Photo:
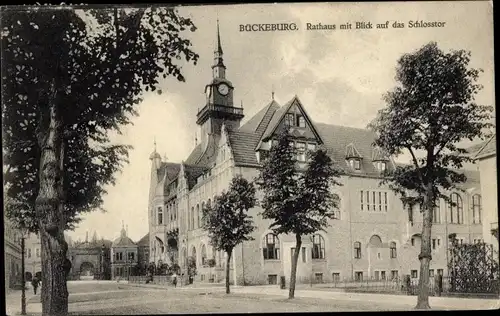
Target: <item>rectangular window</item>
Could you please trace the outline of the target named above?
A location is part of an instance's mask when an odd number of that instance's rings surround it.
[[[316,145],[313,143],[308,143],[307,146],[307,150],[310,151],[315,151],[316,149]]]
[[[443,275],[443,269],[437,269],[437,274],[439,275]]]
[[[302,247],[302,262],[304,262],[305,264],[306,260],[306,248],[304,247]]]
[[[26,249],[28,250],[27,257],[30,258],[31,258],[31,248]]]
[[[271,275],[268,275],[268,284],[272,285],[276,285],[277,283],[277,275],[273,275],[275,274]]]
[[[435,250],[437,246],[437,240],[436,239],[432,239],[432,249]]]
[[[379,271],[375,271],[374,274],[375,281],[376,279],[378,281],[380,278],[380,272]]]
[[[381,213],[382,209],[382,192],[378,192],[378,201],[379,201],[378,205],[378,209]]]
[[[434,269],[430,269],[429,272],[429,277],[432,278],[434,277]]]
[[[386,280],[386,271],[381,271],[381,280]]]
[[[398,278],[398,270],[392,270],[391,273],[391,279],[393,279],[393,280]]]
[[[355,273],[355,280],[358,281],[363,281],[363,272],[359,271],[358,271],[356,272]]]
[[[333,282],[338,283],[336,282],[340,282],[340,273],[332,273]]]
[[[36,256],[37,258],[40,257],[40,249],[38,248],[36,248]]]
[[[387,192],[384,192],[384,209],[386,213],[388,210],[388,205]]]
[[[316,283],[323,283],[323,274],[321,273],[315,273],[315,279]]]
[[[297,115],[297,126],[301,128],[305,128],[306,126],[306,124],[304,116],[301,115]]]
[[[294,122],[294,114],[292,113],[287,113],[285,117],[285,125],[289,126],[293,126],[295,125]]]
[[[439,248],[440,244],[440,240],[438,237],[437,241],[437,245]]]
[[[302,142],[297,142],[297,148],[296,146],[297,154],[297,160],[303,162],[307,161],[306,160],[306,154],[305,147],[306,149],[306,144]]]
[[[372,203],[373,209],[371,210],[375,211],[377,210],[376,207],[376,192],[372,192]]]
[[[163,223],[163,212],[161,207],[158,207],[158,225],[162,225]]]
[[[128,260],[135,260],[135,253],[133,252],[129,252],[128,255]]]
[[[363,211],[364,204],[363,206],[364,202],[363,204],[363,198],[364,194],[363,196],[363,190],[361,190],[360,199],[361,197],[361,210]]]
[[[354,162],[354,169],[356,170],[360,170],[360,161],[359,159],[355,159]]]
[[[370,193],[368,190],[366,193],[366,200],[367,206],[367,210],[370,211]]]
[[[415,239],[413,238],[411,238],[411,245],[414,246],[415,246]]]
[[[411,270],[411,278],[418,278],[418,271],[416,270]]]

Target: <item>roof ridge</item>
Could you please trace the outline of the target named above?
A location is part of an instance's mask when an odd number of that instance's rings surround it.
[[[273,100],[263,109],[266,109],[264,115],[255,130],[258,134],[261,134],[258,136],[263,136],[261,135],[265,132],[265,128],[263,131],[259,132],[258,131],[262,126],[266,117],[267,117],[270,112],[270,110],[275,103],[278,107],[278,108],[280,107],[278,103]],[[276,110],[275,110],[270,114],[271,118],[275,114]],[[270,118],[267,123],[267,125],[269,124],[270,120]],[[267,126],[266,127],[267,129]]]

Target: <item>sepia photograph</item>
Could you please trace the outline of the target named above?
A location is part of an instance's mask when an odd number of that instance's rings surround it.
[[[492,310],[500,308],[500,290],[494,65],[493,1],[323,2],[168,5],[30,5],[1,7],[1,49],[5,315],[144,315],[220,313],[359,312],[434,310]]]

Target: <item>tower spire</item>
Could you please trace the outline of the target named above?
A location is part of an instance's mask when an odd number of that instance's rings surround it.
[[[156,152],[157,148],[156,139],[155,135],[154,137],[154,152]]]
[[[223,52],[221,44],[220,34],[219,25],[219,20],[217,17],[217,47],[218,51],[220,54],[221,57],[223,53]]]
[[[219,25],[219,21],[217,18],[217,43],[216,48],[214,52],[214,63],[212,67],[213,71],[213,77],[216,78],[225,79],[225,70],[226,68],[223,61],[223,52],[221,42]]]

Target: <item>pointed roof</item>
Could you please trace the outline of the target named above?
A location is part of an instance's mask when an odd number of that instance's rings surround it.
[[[387,155],[384,152],[380,147],[376,146],[373,147],[372,157],[372,161],[387,161],[388,159]]]
[[[145,246],[145,247],[149,246],[150,238],[149,238],[150,236],[148,232],[147,234],[140,239],[137,243],[138,246]]]
[[[492,135],[483,145],[477,152],[474,156],[473,158],[476,159],[480,159],[485,158],[489,156],[497,154],[496,153],[496,135]]]
[[[220,34],[219,25],[219,21],[217,18],[217,49],[220,55],[222,56],[223,52],[221,44]]]
[[[349,143],[346,147],[346,153],[345,157],[346,159],[355,158],[362,158],[362,157],[359,152],[356,148],[354,144],[353,143]]]
[[[292,99],[283,106],[276,110],[261,139],[261,141],[265,141],[274,134],[277,128],[285,115],[290,109],[293,105],[297,105],[297,106],[304,116],[305,120],[309,125],[312,131],[318,140],[320,144],[323,143],[322,138],[315,128],[313,123],[309,117],[297,95],[295,95]]]

